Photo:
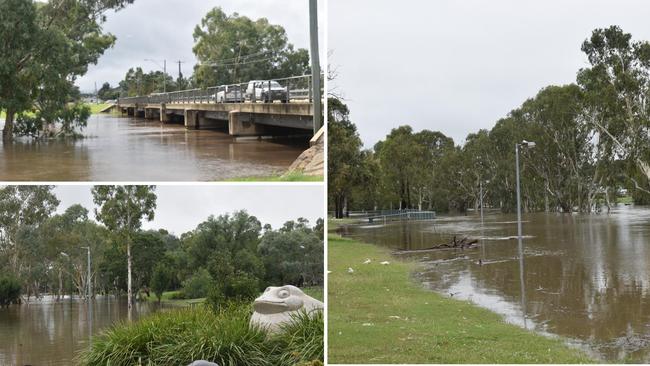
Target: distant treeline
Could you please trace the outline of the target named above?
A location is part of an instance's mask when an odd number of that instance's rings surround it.
[[[253,298],[268,285],[323,286],[323,220],[319,219],[314,227],[304,218],[286,222],[281,228],[273,230],[270,225],[263,225],[257,218],[242,210],[233,213],[210,217],[191,231],[176,236],[166,230],[137,230],[129,237],[134,293],[144,296],[168,290],[181,290],[179,295],[190,298],[207,297],[215,304],[223,300]],[[24,297],[39,297],[47,293],[60,297],[67,295],[87,296],[87,246],[91,252],[91,296],[98,294],[124,294],[127,290],[127,262],[126,237],[91,219],[87,209],[79,205],[73,205],[60,214],[54,214],[59,202],[49,186],[8,186],[0,189],[0,279],[10,278],[19,283]]]
[[[345,210],[363,210],[383,208],[413,208],[463,211],[479,205],[482,185],[485,206],[511,211],[515,208],[515,144],[525,140],[537,142],[533,149],[522,149],[520,158],[523,207],[527,211],[592,212],[611,207],[617,198],[626,192],[639,204],[650,203],[650,53],[650,42],[633,40],[616,25],[605,29],[595,29],[582,46],[590,65],[578,71],[576,83],[562,86],[548,86],[497,122],[492,129],[469,134],[463,146],[456,146],[453,140],[442,133],[425,130],[415,133],[410,126],[399,126],[369,150],[364,150],[355,126],[349,119],[349,109],[338,99],[329,100],[329,156],[328,189],[330,209],[340,218]]]

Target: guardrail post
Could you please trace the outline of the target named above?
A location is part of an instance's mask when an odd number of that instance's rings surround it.
[[[308,88],[308,99],[310,103],[313,101],[312,92],[311,81],[311,77],[308,77],[308,82],[307,80]]]

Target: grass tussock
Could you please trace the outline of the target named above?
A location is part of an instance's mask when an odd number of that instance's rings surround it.
[[[414,281],[411,276],[417,264],[395,260],[388,251],[376,246],[346,239],[330,234],[328,240],[329,275],[328,284],[328,360],[329,364],[396,363],[420,364],[491,363],[589,363],[595,362],[580,351],[568,346],[560,339],[548,338],[507,323],[499,315],[468,302],[451,299],[425,289]],[[390,265],[380,265],[379,261],[390,261]],[[372,259],[370,264],[362,264],[368,258]],[[347,268],[354,268],[354,273],[348,273]]]
[[[196,360],[202,359],[211,361],[223,366],[259,366],[322,365],[323,357],[323,336],[324,332],[323,317],[321,313],[311,316],[303,315],[296,317],[293,323],[285,327],[284,331],[275,335],[268,335],[262,330],[249,326],[249,321],[252,310],[249,304],[232,304],[214,312],[203,306],[174,310],[155,314],[132,324],[119,324],[95,338],[90,349],[84,351],[76,357],[79,365],[187,365]]]

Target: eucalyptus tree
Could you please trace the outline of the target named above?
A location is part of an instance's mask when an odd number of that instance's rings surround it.
[[[359,177],[360,170],[362,162],[362,155],[361,151],[362,143],[355,125],[349,119],[349,109],[341,100],[334,98],[329,98],[328,103],[328,188],[329,202],[334,203],[335,216],[339,218],[343,217],[343,210],[353,188],[361,184]]]
[[[128,307],[130,316],[133,303],[132,288],[132,265],[133,261],[131,252],[134,236],[140,230],[143,220],[150,221],[154,219],[156,203],[155,185],[135,185],[119,186],[101,185],[92,187],[93,202],[99,207],[95,209],[96,218],[101,222],[114,234],[116,239],[120,240],[122,249],[126,251],[127,263],[127,295]]]
[[[639,182],[634,171],[624,172],[627,178],[633,181],[636,188],[650,193],[650,104],[647,99],[650,94],[650,43],[646,41],[632,41],[632,36],[616,25],[603,29],[595,29],[582,46],[582,50],[587,56],[590,66],[580,70],[576,79],[585,92],[587,103],[587,114],[589,122],[593,124],[599,134],[599,143],[610,157],[610,160],[624,159],[632,163],[645,178],[645,182]]]
[[[26,66],[28,56],[33,50],[37,41],[39,28],[37,22],[37,6],[32,0],[0,0],[0,112],[6,111],[5,123],[3,131],[4,140],[10,139],[13,135],[13,124],[15,113],[30,108],[31,75],[23,70]]]
[[[448,154],[452,153],[455,146],[453,139],[437,131],[423,130],[413,135],[412,148],[417,149],[414,153],[416,158],[413,162],[415,172],[411,180],[414,189],[417,201],[417,207],[423,210],[425,203],[429,209],[434,208],[435,204],[436,196],[440,194],[441,188],[448,186],[449,178],[441,167],[445,164],[443,161]]]
[[[193,50],[199,62],[194,71],[194,78],[197,84],[201,87],[238,83],[256,79],[266,79],[306,74],[309,70],[309,55],[306,49],[296,49],[288,40],[286,32],[282,26],[272,24],[265,18],[254,20],[236,13],[228,15],[219,6],[209,11],[196,27],[193,35],[195,43]]]
[[[22,250],[18,237],[19,231],[25,227],[39,227],[59,205],[59,201],[52,191],[54,187],[45,185],[35,186],[17,185],[0,188],[0,259],[7,261],[2,265],[17,276],[21,273],[26,264],[21,261],[20,255]]]
[[[102,26],[106,19],[105,14],[108,10],[122,8],[134,0],[53,0],[46,2],[38,2],[31,0],[2,0],[0,6],[0,107],[7,110],[2,139],[9,141],[16,132],[36,136],[38,130],[59,122],[64,133],[68,133],[76,127],[83,127],[89,114],[80,104],[68,105],[76,95],[75,80],[86,73],[89,65],[97,62],[102,53],[114,44],[115,36],[103,33]],[[14,132],[14,118],[17,114],[21,127]]]
[[[323,274],[323,240],[319,237],[319,233],[305,221],[301,224],[291,221],[285,223],[284,227],[276,231],[266,232],[260,240],[257,250],[263,261],[266,270],[265,282],[270,285],[291,284],[298,286],[306,286],[321,285],[324,279]]]
[[[78,293],[85,298],[93,297],[97,288],[97,279],[104,257],[105,252],[110,243],[106,229],[88,218],[88,209],[80,205],[76,204],[66,209],[64,213],[52,216],[41,226],[41,240],[47,247],[40,255],[45,255],[49,270],[56,272],[52,276],[58,279],[58,291],[61,295],[63,291],[63,274],[70,278]],[[88,268],[86,247],[92,252],[92,261],[90,269]],[[92,293],[87,293],[90,286]],[[89,286],[89,279],[93,285]],[[90,278],[87,277],[90,271]]]
[[[404,125],[391,130],[390,134],[386,136],[385,140],[375,145],[375,153],[378,157],[384,181],[386,187],[396,193],[399,199],[398,209],[412,208],[412,190],[420,173],[418,165],[419,157],[424,153],[422,145],[416,144],[412,129],[409,125]]]

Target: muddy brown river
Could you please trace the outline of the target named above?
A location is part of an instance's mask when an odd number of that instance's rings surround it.
[[[4,145],[0,141],[0,181],[215,181],[254,176],[265,176],[283,173],[302,152],[309,147],[308,138],[282,139],[233,138],[223,131],[209,130],[186,130],[182,124],[167,124],[129,117],[102,114],[92,116],[83,132],[85,138],[74,141],[46,141],[36,142],[19,140],[10,145]]]
[[[422,265],[414,276],[431,289],[455,298],[466,299],[500,314],[509,322],[552,336],[558,335],[604,361],[650,362],[650,209],[620,206],[609,214],[553,214],[537,213],[524,215],[524,290],[522,295],[516,235],[516,215],[486,213],[483,226],[478,215],[440,217],[434,221],[404,222],[385,225],[367,225],[349,226],[342,229],[344,235],[364,241],[394,248],[398,257],[419,261]],[[481,245],[472,249],[401,253],[399,249],[426,248],[449,241],[454,235],[479,237]]]
[[[81,350],[88,347],[92,336],[118,322],[127,320],[127,304],[125,299],[118,300],[113,297],[98,297],[89,308],[86,302],[68,298],[58,302],[49,297],[28,305],[14,306],[0,310],[0,365],[32,365],[36,366],[51,365],[72,365],[76,354]],[[134,307],[133,320],[157,310],[157,303],[136,303]]]

